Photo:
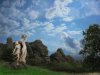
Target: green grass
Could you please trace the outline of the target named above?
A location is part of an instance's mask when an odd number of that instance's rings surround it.
[[[61,72],[57,72],[51,71],[47,69],[45,69],[38,67],[33,66],[32,68],[32,66],[28,66],[28,68],[26,69],[21,69],[17,70],[9,69],[8,67],[4,66],[3,62],[1,63],[0,61],[0,75],[100,75],[99,73],[90,73],[86,74],[86,73],[79,74],[69,73]]]
[[[1,63],[0,64],[0,75],[66,75],[68,74],[64,73],[55,72],[45,69],[38,67],[33,67],[35,66],[31,67],[33,66],[28,66],[28,68],[26,69],[22,69],[16,70],[10,69],[7,67],[3,65],[5,64]]]

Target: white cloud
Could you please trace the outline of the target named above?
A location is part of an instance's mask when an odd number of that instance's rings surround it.
[[[24,32],[26,31],[18,30],[13,30],[15,31],[11,31],[9,32],[8,30],[7,36],[22,36],[20,35],[25,34],[29,37],[33,35],[34,33],[35,32],[28,31]]]
[[[67,27],[65,24],[62,24],[60,25],[53,30],[54,33],[61,33],[68,28]]]
[[[30,22],[29,19],[25,18],[23,20],[23,26],[25,27],[29,27],[30,26]]]
[[[25,33],[29,36],[33,34],[35,32],[35,28],[39,26],[40,26],[39,22],[30,22],[30,20],[26,18],[22,19],[24,20],[20,20],[21,22],[20,24],[20,22],[13,19],[14,18],[10,19],[9,20],[9,16],[13,15],[12,16],[13,17],[14,17],[13,14],[13,11],[12,14],[11,14],[7,16],[3,15],[5,14],[0,13],[0,19],[1,17],[0,24],[0,28],[1,26],[0,31],[1,35],[5,34],[5,35],[9,36],[7,35],[18,35],[25,34]],[[20,13],[19,16],[21,15]],[[18,19],[17,17],[16,19]]]
[[[53,19],[57,17],[64,18],[63,20],[66,21],[72,21],[74,19],[68,15],[70,14],[69,13],[71,12],[71,10],[68,6],[68,4],[72,3],[74,1],[70,0],[55,0],[54,5],[54,6],[48,9],[47,9],[45,17],[48,19]]]
[[[36,21],[35,22],[31,22],[29,19],[25,18],[24,18],[22,22],[22,25],[19,30],[22,31],[29,33],[29,32],[32,33],[30,32],[34,33],[35,32],[35,28],[36,28],[40,26],[41,26],[40,22]]]
[[[21,25],[16,21],[11,19],[9,19],[2,14],[0,12],[0,19],[1,17],[0,24],[2,27],[2,28],[6,28],[3,30],[8,29],[10,29],[8,28],[13,29],[17,27]]]
[[[40,5],[41,0],[32,0],[33,6],[35,4],[36,5]]]
[[[82,10],[83,12],[83,18],[89,16],[96,15],[100,15],[100,6],[99,8],[100,1],[98,0],[90,0],[92,1],[85,0],[87,1],[83,0],[79,2],[81,3],[81,9],[84,9]]]
[[[39,14],[40,13],[34,10],[30,10],[32,11],[29,11],[28,15],[33,19],[34,19],[38,18]]]
[[[46,12],[45,17],[48,19],[52,19],[56,16],[56,12],[55,11],[54,12],[55,8],[49,8]]]
[[[81,48],[81,46],[80,41],[76,40],[72,38],[71,37],[68,33],[64,32],[63,32],[61,36],[61,37],[64,42],[64,44],[62,48],[63,48],[69,52],[73,53],[74,54],[78,53]]]
[[[20,20],[26,15],[24,13],[19,10],[15,7],[11,6],[13,7],[0,7],[0,12],[4,14],[2,15],[4,15],[9,18],[13,19],[17,19]]]
[[[10,18],[13,17],[19,19],[19,20],[22,19],[25,16],[25,14],[19,10],[14,7],[10,8],[10,10],[7,11],[10,11],[10,13],[9,13],[10,15],[8,15]],[[10,10],[11,10],[11,11]],[[11,14],[12,13],[12,14]]]
[[[28,7],[25,11],[26,16],[32,20],[33,20],[37,19],[40,15],[40,12],[34,9],[34,7],[32,5]]]
[[[14,3],[14,5],[20,7],[24,6],[24,5],[26,2],[26,0],[16,0]]]
[[[87,6],[89,10],[89,11],[85,14],[89,16],[92,15],[100,15],[100,9],[97,4],[97,3],[93,1],[92,0],[88,6]]]
[[[53,29],[54,31],[54,25],[52,23],[48,22],[47,21],[44,25],[46,26],[44,28],[45,32],[52,32]]]
[[[61,34],[61,33],[66,31],[70,36],[75,35],[80,35],[81,31],[74,31],[74,30],[72,31],[68,30],[67,26],[64,24],[58,25],[54,25],[53,22],[50,22],[52,19],[57,18],[61,20],[62,19],[64,21],[69,22],[73,21],[73,20],[81,17],[82,16],[86,17],[87,16],[96,15],[100,15],[100,10],[98,9],[100,9],[98,5],[100,2],[99,3],[94,0],[88,1],[89,0],[84,1],[86,0],[79,1],[79,3],[80,7],[78,8],[69,6],[72,2],[73,4],[75,0],[54,0],[54,4],[52,4],[50,5],[52,6],[45,7],[45,5],[44,4],[47,3],[46,5],[47,5],[51,3],[46,2],[42,2],[41,4],[41,0],[36,0],[38,1],[32,0],[32,1],[31,5],[25,4],[29,6],[25,6],[24,8],[25,3],[27,3],[27,0],[18,0],[14,1],[6,0],[5,2],[4,0],[0,7],[0,19],[1,17],[0,24],[0,28],[1,26],[0,30],[3,33],[7,33],[11,31],[11,29],[13,33],[14,31],[18,33],[18,34],[23,32],[27,32],[27,33],[31,34],[31,32],[35,33],[35,28],[40,27],[38,28],[42,27],[44,27],[40,29],[42,30],[49,35],[54,35]],[[45,23],[44,23],[36,21],[38,17],[39,18],[41,19],[41,17],[44,18],[44,15],[40,16],[42,12],[43,14],[44,12],[45,11],[41,11],[40,7],[42,4],[43,3],[43,4],[44,9],[42,10],[46,10],[45,17],[50,21]],[[18,30],[19,32],[15,31]],[[3,29],[5,31],[2,31]],[[37,9],[38,8],[40,9]],[[80,11],[81,10],[83,11]],[[55,23],[55,20],[54,21]]]
[[[26,0],[16,0],[12,1],[8,0],[4,0],[2,4],[4,6],[6,6],[10,7],[8,6],[19,7],[23,7],[26,2]]]
[[[9,6],[10,4],[11,3],[7,0],[5,1],[3,1],[2,5],[5,6]]]
[[[62,32],[61,35],[61,39],[66,39],[64,38],[69,37],[69,34],[65,32]]]
[[[75,30],[77,31],[73,30],[72,31],[68,31],[69,34],[72,35],[79,35],[83,32],[80,30]]]
[[[66,17],[62,19],[66,22],[70,22],[75,18],[72,17]]]
[[[44,32],[51,36],[57,36],[55,35],[60,34],[67,29],[67,26],[64,24],[63,24],[56,26],[52,23],[51,22],[48,22],[44,23],[44,31],[42,32]]]
[[[62,19],[62,20],[66,22],[70,22],[74,20],[75,19],[88,17],[86,16],[99,15],[100,15],[100,5],[99,7],[100,1],[99,0],[95,1],[97,0],[90,0],[92,1],[86,0],[87,1],[83,0],[79,1],[78,5],[79,3],[80,5],[78,8],[69,6],[69,4],[76,2],[73,0],[55,0],[54,3],[54,5],[52,7],[48,8],[46,12],[45,17],[50,20],[55,18],[59,18],[58,17]]]

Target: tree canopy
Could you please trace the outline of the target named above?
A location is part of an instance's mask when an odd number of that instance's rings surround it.
[[[83,48],[80,52],[80,54],[83,54],[84,56],[84,61],[85,65],[90,66],[88,67],[94,68],[95,66],[95,68],[99,67],[100,69],[100,25],[96,24],[92,24],[94,25],[90,25],[89,28],[85,31],[83,31],[83,37],[84,35],[83,44]]]

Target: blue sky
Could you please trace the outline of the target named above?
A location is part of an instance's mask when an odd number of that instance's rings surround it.
[[[100,24],[100,0],[0,0],[0,42],[5,42],[6,38],[10,36],[11,37],[15,40],[14,41],[20,40],[20,36],[23,34],[25,34],[28,36],[27,41],[33,41],[37,39],[38,39],[42,40],[45,45],[47,45],[50,53],[54,52],[59,48],[61,47],[62,48],[67,52],[72,55],[78,54],[78,53],[81,48],[81,44],[80,42],[83,37],[81,32],[87,29],[89,25],[96,23],[96,24]]]

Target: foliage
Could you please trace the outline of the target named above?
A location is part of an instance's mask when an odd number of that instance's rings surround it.
[[[13,41],[11,37],[8,37],[7,40],[7,44],[4,44],[0,45],[1,46],[3,47],[0,47],[2,51],[1,59],[2,58],[4,60],[11,62],[13,61],[12,51],[13,49],[13,44],[14,46]]]
[[[46,67],[51,70],[55,71],[64,72],[73,72],[77,73],[86,72],[86,70],[80,66],[77,66],[81,64],[77,64],[69,62],[62,62],[58,63],[53,61],[54,62],[49,63]]]
[[[9,49],[13,49],[14,48],[13,44],[13,40],[12,37],[8,37],[7,40],[7,48]]]
[[[66,62],[67,60],[65,55],[62,49],[60,48],[58,48],[56,52],[52,54],[51,55],[50,57],[51,61],[55,61],[59,63],[60,62]]]
[[[87,30],[83,32],[84,39],[83,40],[83,48],[80,52],[80,55],[81,53],[84,57],[84,61],[83,59],[84,65],[84,66],[88,67],[94,70],[95,69],[100,68],[100,26],[97,24],[93,24],[92,26],[91,24]]]
[[[28,63],[32,65],[36,65],[49,63],[50,61],[50,59],[48,55],[48,50],[47,46],[44,45],[41,40],[34,40],[36,41],[32,42],[29,44],[31,48],[33,54],[31,58],[31,59],[28,60]]]

